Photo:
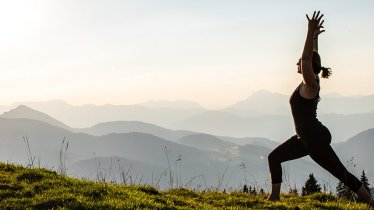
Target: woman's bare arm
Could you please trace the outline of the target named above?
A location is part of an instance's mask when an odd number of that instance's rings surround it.
[[[313,47],[314,43],[314,36],[316,32],[320,31],[321,28],[323,28],[321,20],[323,16],[319,13],[314,12],[311,20],[307,14],[308,24],[308,31],[305,43],[301,61],[301,72],[303,76],[303,85],[301,86],[300,93],[303,97],[311,99],[315,97],[319,89],[319,85],[315,80],[316,78],[312,66]]]
[[[316,38],[314,35],[313,40],[313,51],[318,52],[318,35]]]
[[[318,38],[319,34],[323,33],[325,30],[320,30],[320,29],[316,31],[315,32],[313,38],[313,51],[318,52]]]

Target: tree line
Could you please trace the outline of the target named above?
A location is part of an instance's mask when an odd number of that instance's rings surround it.
[[[313,174],[314,173],[311,173],[302,188],[301,195],[304,196],[316,193],[322,192],[322,190],[321,186],[316,179]],[[342,198],[343,198],[354,201],[359,201],[357,195],[352,191],[341,181],[340,180],[336,188],[336,196]],[[370,194],[371,195],[370,185],[367,177],[364,170],[363,169],[360,179],[366,189]],[[256,194],[258,193],[255,187],[251,187],[246,185],[244,185],[243,190],[243,192],[251,194]],[[289,190],[289,193],[297,195],[299,194],[297,189],[296,186],[293,189],[292,186]],[[326,185],[322,186],[325,193],[327,190]],[[263,189],[260,189],[260,194],[264,193]]]

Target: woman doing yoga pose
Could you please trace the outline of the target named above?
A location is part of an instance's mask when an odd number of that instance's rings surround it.
[[[269,154],[268,158],[272,184],[272,191],[269,200],[276,201],[280,199],[280,188],[282,180],[282,172],[281,163],[287,161],[297,159],[308,155],[317,163],[345,184],[361,198],[369,204],[374,205],[373,201],[363,185],[359,180],[346,169],[337,156],[330,145],[331,141],[331,135],[329,131],[317,118],[316,112],[318,103],[320,99],[319,93],[320,89],[319,80],[319,75],[322,71],[321,78],[328,78],[331,73],[330,69],[321,67],[321,61],[318,52],[318,37],[320,33],[324,32],[322,25],[324,21],[322,20],[323,14],[314,12],[311,20],[307,14],[308,24],[308,30],[302,56],[298,63],[298,72],[302,74],[303,80],[290,97],[290,104],[295,126],[296,134],[275,149]]]

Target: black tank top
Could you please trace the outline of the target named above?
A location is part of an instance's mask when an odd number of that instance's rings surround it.
[[[296,133],[300,136],[312,134],[322,126],[321,122],[317,118],[317,107],[319,100],[320,102],[319,89],[314,99],[307,99],[301,96],[299,92],[300,84],[293,93],[290,98],[291,111],[293,116]],[[315,81],[319,84],[318,80]]]

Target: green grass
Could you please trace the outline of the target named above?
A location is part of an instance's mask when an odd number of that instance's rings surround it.
[[[0,209],[295,209],[296,206],[302,209],[369,209],[365,204],[359,203],[355,203],[340,199],[328,194],[321,193],[308,196],[282,195],[281,202],[272,203],[266,200],[267,195],[251,195],[239,192],[226,193],[215,191],[198,192],[187,189],[173,189],[166,191],[161,191],[149,186],[128,186],[75,179],[60,175],[55,172],[44,169],[31,169],[9,164],[0,163]]]

